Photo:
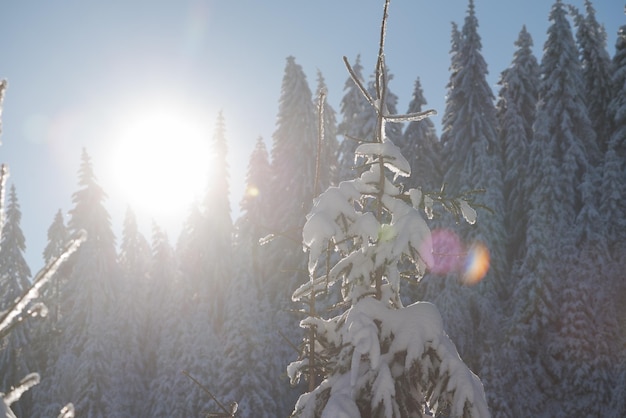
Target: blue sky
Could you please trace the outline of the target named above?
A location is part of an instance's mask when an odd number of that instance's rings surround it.
[[[102,2],[32,0],[28,2],[1,2],[0,7],[0,76],[10,83],[4,102],[1,158],[11,169],[9,183],[15,184],[23,213],[22,226],[26,236],[28,260],[33,270],[39,269],[47,231],[57,209],[71,209],[71,194],[76,190],[81,148],[85,147],[92,157],[96,177],[109,196],[107,204],[119,243],[125,205],[110,178],[113,162],[107,157],[122,113],[131,112],[129,104],[156,101],[183,103],[201,113],[210,133],[220,109],[225,117],[231,169],[231,197],[235,214],[243,191],[243,176],[255,140],[262,135],[270,149],[286,56],[293,55],[307,75],[311,90],[315,90],[317,69],[322,72],[329,88],[329,103],[338,111],[347,75],[341,58],[345,54],[352,62],[359,53],[367,75],[374,67],[383,1],[363,0],[182,1],[110,0]],[[399,111],[406,111],[415,80],[419,75],[429,105],[441,113],[433,119],[438,128],[444,108],[448,75],[451,21],[462,25],[467,7],[467,0],[424,1],[394,0],[391,5],[387,41],[387,64],[394,77],[389,88],[400,98]],[[552,0],[507,1],[497,0],[475,0],[484,56],[490,69],[489,81],[496,95],[498,75],[511,63],[515,40],[524,23],[534,38],[535,53],[540,60]],[[597,16],[607,29],[609,53],[613,54],[617,29],[626,22],[622,2],[615,0],[595,0]],[[174,243],[184,213],[163,221]],[[140,227],[149,238],[151,216],[138,214]],[[571,0],[574,5],[582,9],[583,0]]]

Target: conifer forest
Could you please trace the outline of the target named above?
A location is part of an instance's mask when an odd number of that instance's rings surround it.
[[[246,184],[236,219],[229,199],[228,120],[217,114],[211,141],[217,155],[209,189],[190,209],[173,243],[155,221],[150,237],[141,233],[135,213],[128,209],[119,238],[113,233],[106,197],[88,149],[82,149],[70,211],[51,218],[42,271],[32,272],[24,256],[26,247],[18,189],[6,186],[7,168],[0,170],[0,416],[84,418],[316,417],[331,418],[386,417],[496,418],[539,417],[625,417],[626,406],[626,27],[606,28],[597,20],[592,0],[579,9],[560,0],[552,4],[545,43],[534,56],[532,35],[522,26],[509,67],[501,70],[496,92],[489,84],[474,0],[468,0],[465,20],[451,26],[449,77],[440,128],[435,126],[417,74],[413,91],[394,92],[389,86],[394,64],[385,62],[385,50],[396,47],[385,38],[389,0],[381,3],[380,40],[367,53],[377,57],[375,69],[363,68],[360,56],[344,58],[346,79],[341,102],[335,110],[327,100],[327,86],[320,72],[312,86],[295,56],[286,57],[274,134],[269,141],[259,138],[249,156]],[[607,31],[617,32],[614,57],[607,51]],[[411,97],[408,109],[398,109],[398,97]],[[0,83],[0,100],[8,86]]]

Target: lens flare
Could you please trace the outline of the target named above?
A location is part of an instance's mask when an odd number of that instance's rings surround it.
[[[465,262],[465,266],[464,273],[461,279],[462,283],[470,286],[479,283],[484,277],[488,271],[490,264],[490,256],[488,248],[483,244],[478,242],[472,245],[469,250]]]
[[[259,196],[260,192],[260,190],[255,186],[251,185],[247,187],[246,191],[246,195],[249,197],[254,197],[252,198]]]
[[[444,275],[448,273],[460,271],[465,253],[461,240],[455,232],[447,229],[434,229],[431,234],[432,251],[434,263],[430,270],[432,273]]]

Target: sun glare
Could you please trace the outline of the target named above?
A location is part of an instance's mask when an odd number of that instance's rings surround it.
[[[118,127],[111,164],[116,185],[134,211],[149,215],[157,218],[161,216],[181,216],[188,210],[193,200],[199,198],[205,187],[208,178],[211,157],[209,143],[210,135],[204,123],[194,117],[193,113],[170,107],[155,107],[130,113],[127,120]]]

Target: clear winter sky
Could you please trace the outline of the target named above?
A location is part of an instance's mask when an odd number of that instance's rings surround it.
[[[4,105],[0,161],[9,164],[11,175],[8,184],[15,184],[22,211],[22,226],[27,242],[27,257],[33,273],[41,267],[47,231],[58,209],[72,209],[71,194],[76,191],[81,150],[84,146],[92,158],[94,173],[108,196],[106,203],[119,244],[126,203],[118,181],[113,180],[117,163],[110,150],[131,131],[132,120],[146,118],[155,102],[161,110],[171,105],[172,112],[186,114],[205,127],[207,140],[211,138],[218,112],[223,110],[228,138],[233,218],[237,215],[248,159],[257,138],[262,136],[270,150],[286,57],[293,55],[306,72],[311,91],[315,91],[317,69],[323,73],[329,90],[329,103],[338,111],[347,75],[341,56],[346,55],[352,63],[360,53],[366,77],[373,72],[384,0],[169,0],[109,0],[105,1],[59,0],[4,1],[0,1],[0,77],[9,80]],[[392,0],[387,37],[387,64],[394,77],[389,87],[399,98],[399,111],[406,112],[416,77],[420,77],[428,105],[440,112],[433,120],[439,129],[444,108],[449,61],[451,21],[463,24],[468,0]],[[499,73],[510,64],[515,48],[514,43],[524,23],[534,38],[536,58],[540,59],[553,0],[475,0],[483,53],[489,68],[489,81],[496,95]],[[598,20],[607,28],[609,53],[613,55],[617,29],[626,22],[623,0],[594,0]],[[188,211],[177,209],[167,216],[162,213],[155,218],[168,231],[173,244]],[[152,217],[146,209],[137,212],[139,226],[149,240]],[[139,163],[146,163],[152,157],[149,149]],[[570,0],[582,10],[583,0]]]

